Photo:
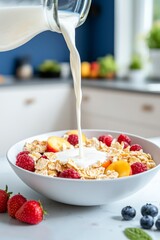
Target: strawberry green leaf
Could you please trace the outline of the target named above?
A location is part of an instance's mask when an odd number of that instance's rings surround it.
[[[42,207],[43,215],[47,215],[47,211],[45,210],[44,209],[42,204],[40,200],[37,202],[39,202],[41,209]]]
[[[5,191],[8,195],[9,198],[10,196],[13,192],[8,192],[8,186],[6,185]]]

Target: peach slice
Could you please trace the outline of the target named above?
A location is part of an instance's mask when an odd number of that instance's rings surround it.
[[[67,135],[69,135],[73,134],[78,135],[78,130],[72,130],[68,132],[67,131]],[[87,139],[85,134],[83,132],[82,135],[82,141],[85,142],[86,142]]]
[[[70,143],[66,140],[65,139],[60,137],[52,136],[53,137],[49,137],[47,143],[47,151],[50,152],[58,152],[62,150],[63,145],[66,145],[67,149],[68,148],[70,147]]]
[[[131,172],[131,168],[128,162],[127,162],[120,160],[121,161],[114,162],[109,165],[106,169],[105,171],[112,170],[116,170],[114,171],[118,172],[120,178],[121,177],[129,176]]]
[[[112,161],[110,160],[108,160],[102,164],[102,167],[107,168],[111,163],[112,165]]]

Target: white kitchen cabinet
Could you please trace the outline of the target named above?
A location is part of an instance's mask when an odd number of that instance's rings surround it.
[[[82,118],[82,124],[83,128],[107,129],[120,131],[132,133],[138,135],[145,137],[151,137],[160,136],[160,96],[151,94],[147,94],[131,92],[121,91],[117,91],[106,89],[99,89],[84,87],[83,90]]]
[[[10,146],[20,140],[35,135],[56,130],[71,129],[75,129],[77,126],[76,119],[75,96],[72,86],[68,83],[48,83],[46,84],[29,85],[22,85],[0,88],[0,155],[4,155]],[[153,137],[160,136],[160,96],[157,94],[144,93],[122,91],[89,87],[83,87],[82,116],[82,128],[105,129],[127,132],[147,137]]]
[[[64,83],[56,84],[50,84],[34,85],[24,86],[4,87],[0,89],[0,155],[4,155],[9,147],[13,144],[20,140],[34,135],[57,130],[68,129],[72,128],[72,103],[71,99],[73,93],[70,84],[62,84]]]

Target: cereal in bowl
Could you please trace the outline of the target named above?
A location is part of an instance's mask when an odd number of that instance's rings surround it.
[[[144,152],[141,146],[137,144],[132,144],[131,140],[128,136],[121,134],[115,138],[110,135],[105,135],[88,139],[84,134],[82,134],[83,146],[83,157],[79,158],[79,153],[78,134],[76,130],[74,130],[61,137],[53,136],[49,137],[46,141],[35,140],[30,143],[26,143],[22,152],[17,155],[16,165],[26,170],[34,172],[41,175],[53,177],[65,178],[80,179],[84,180],[113,179],[119,178],[141,173],[149,170],[155,167],[156,165],[150,154]]]

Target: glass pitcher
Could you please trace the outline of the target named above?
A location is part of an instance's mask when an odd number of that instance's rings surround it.
[[[85,21],[89,11],[91,0],[0,0],[0,51],[5,51],[10,50],[22,45],[41,32],[48,30],[59,32],[61,32],[60,27],[60,19],[61,13],[74,14],[78,14],[79,20],[77,27],[81,25]]]

